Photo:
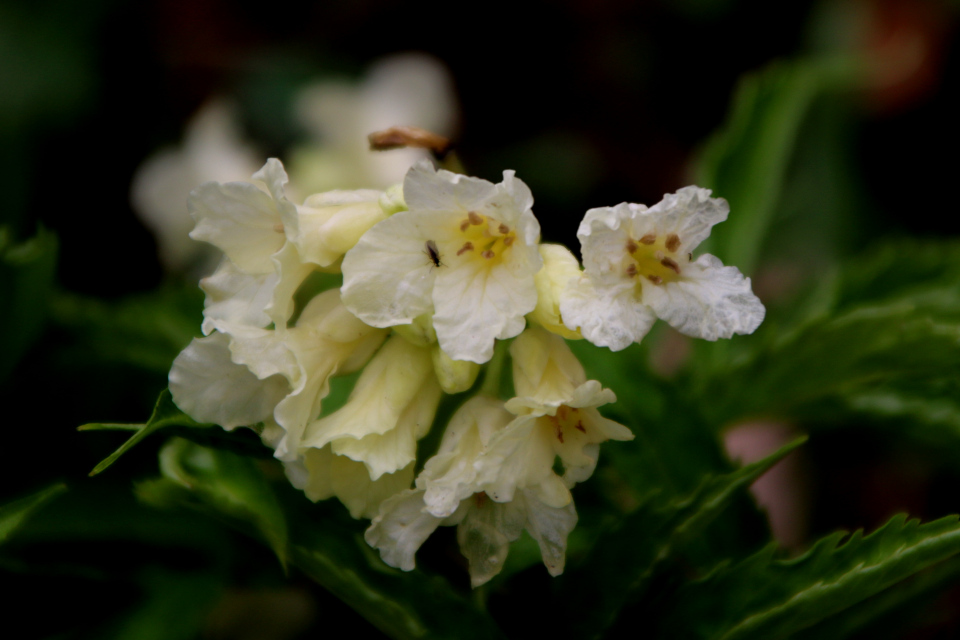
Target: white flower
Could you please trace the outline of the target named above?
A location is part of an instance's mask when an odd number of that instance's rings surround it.
[[[215,273],[202,281],[201,286],[206,292],[204,332],[208,334],[215,329],[230,333],[235,325],[265,327],[273,322],[277,328],[285,328],[293,309],[293,294],[314,267],[302,261],[294,243],[287,243],[288,237],[299,237],[299,217],[296,206],[287,199],[284,193],[287,177],[279,160],[271,158],[253,177],[253,182],[205,183],[192,192],[188,201],[189,209],[196,222],[191,238],[208,242],[222,250],[227,256]]]
[[[362,235],[373,226],[387,217],[379,202],[384,192],[373,190],[342,191],[336,190],[309,196],[301,206],[297,206],[298,220],[297,229],[291,238],[303,260],[325,267],[332,265],[354,246]]]
[[[381,475],[400,471],[416,459],[416,442],[426,434],[432,423],[442,393],[434,375],[430,349],[413,345],[395,335],[381,349],[364,369],[346,404],[335,412],[307,425],[301,448],[323,448],[330,443],[332,452],[365,464],[372,480],[377,480]]]
[[[580,277],[581,271],[577,258],[564,245],[544,243],[538,247],[543,261],[543,268],[534,276],[538,297],[536,308],[528,315],[528,319],[534,321],[550,331],[568,339],[583,339],[579,333],[566,327],[563,322],[559,307],[560,299],[572,281]]]
[[[472,584],[477,587],[499,573],[507,554],[509,543],[517,538],[525,528],[539,543],[545,564],[553,576],[563,572],[567,536],[576,524],[576,513],[570,495],[560,506],[545,503],[536,489],[519,488],[507,499],[503,496],[495,497],[483,491],[486,484],[483,475],[484,455],[490,442],[509,425],[513,417],[498,400],[478,395],[465,403],[451,419],[436,455],[428,460],[416,483],[417,489],[402,492],[384,501],[365,536],[368,543],[379,549],[384,562],[404,570],[413,570],[415,552],[439,525],[457,525],[461,552],[468,558]]]
[[[709,234],[712,226],[726,219],[730,209],[725,200],[708,197],[711,191],[691,186],[665,196],[663,200],[649,209],[643,205],[623,203],[616,206],[589,210],[579,228],[585,272],[561,297],[560,310],[566,327],[580,330],[583,336],[595,344],[619,350],[644,337],[658,316],[684,334],[709,340],[753,332],[763,320],[765,310],[758,298],[752,293],[749,280],[736,267],[726,267],[714,256],[705,254],[694,260],[692,253]]]
[[[295,148],[289,162],[294,182],[308,193],[336,188],[384,188],[400,181],[408,168],[417,161],[428,157],[426,150],[410,148],[371,153],[367,137],[370,133],[399,125],[416,126],[447,137],[455,132],[457,109],[452,80],[443,64],[430,56],[418,53],[406,53],[383,58],[372,65],[361,83],[327,80],[306,87],[297,98],[295,106],[297,118],[314,139],[313,143]]]
[[[213,101],[203,106],[188,123],[183,143],[180,147],[161,150],[143,162],[134,175],[131,187],[131,202],[135,211],[157,239],[159,256],[165,267],[172,270],[184,270],[201,261],[206,247],[190,240],[189,234],[194,224],[186,205],[188,195],[197,185],[211,180],[221,182],[244,179],[256,170],[257,164],[254,153],[241,139],[231,104],[225,101]]]
[[[343,304],[369,325],[380,327],[410,324],[420,315],[433,313],[433,324],[440,347],[453,359],[484,363],[492,356],[494,341],[519,335],[525,324],[524,316],[535,308],[537,297],[534,276],[543,264],[537,248],[540,228],[531,210],[533,200],[528,188],[508,170],[499,184],[435,169],[425,160],[410,169],[404,183],[404,196],[409,209],[395,214],[370,229],[344,257],[342,267],[344,275]]]
[[[410,487],[414,477],[413,463],[393,473],[386,473],[373,481],[365,465],[348,457],[333,454],[329,445],[321,448],[306,448],[299,460],[284,463],[287,476],[295,487],[303,490],[306,496],[314,502],[336,496],[348,509],[352,517],[373,519],[377,514],[379,507],[384,500]]]

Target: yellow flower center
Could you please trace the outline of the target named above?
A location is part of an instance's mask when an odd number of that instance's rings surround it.
[[[487,216],[471,211],[459,224],[459,233],[460,237],[457,241],[456,256],[475,255],[493,264],[499,263],[503,258],[504,253],[516,240],[516,233],[507,225]]]
[[[561,444],[564,443],[565,434],[568,434],[573,428],[586,434],[586,429],[584,425],[579,410],[565,405],[561,405],[554,416],[545,416],[546,422],[553,433],[551,434],[558,439]]]
[[[651,233],[637,239],[629,238],[626,243],[625,250],[631,259],[625,262],[624,276],[630,278],[637,278],[639,284],[642,279],[655,285],[671,282],[679,280],[683,266],[688,262],[688,258],[679,252],[682,243],[677,235],[673,233],[659,236]]]

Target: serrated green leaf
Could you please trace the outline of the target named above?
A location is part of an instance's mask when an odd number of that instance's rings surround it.
[[[704,404],[714,424],[723,425],[735,420],[758,415],[801,417],[815,415],[825,402],[867,393],[893,384],[931,382],[960,374],[960,325],[937,321],[911,303],[901,301],[891,304],[857,308],[834,317],[814,320],[759,348],[751,360],[732,369],[724,376],[714,378],[703,393],[711,402]]]
[[[26,351],[38,337],[44,326],[47,318],[48,299],[54,283],[58,250],[57,236],[41,227],[34,237],[18,245],[13,245],[5,228],[0,228],[0,298],[3,302],[4,312],[0,317],[0,381],[6,379]]]
[[[285,567],[289,556],[289,536],[286,518],[269,483],[255,460],[223,450],[204,447],[182,438],[171,438],[160,451],[160,466],[163,478],[160,482],[148,481],[138,486],[138,496],[157,506],[167,506],[178,503],[190,506],[198,506],[251,526],[264,540]],[[185,491],[173,491],[173,482]]]
[[[715,196],[726,198],[731,204],[731,215],[728,221],[716,228],[704,249],[716,254],[727,264],[735,264],[746,274],[752,273],[780,197],[787,170],[795,148],[802,123],[816,97],[826,91],[847,85],[858,69],[850,59],[834,58],[775,62],[760,72],[744,76],[738,86],[727,122],[705,147],[697,166],[697,183],[713,190]]]
[[[62,484],[55,484],[28,496],[4,505],[0,506],[0,544],[6,541],[14,531],[18,529],[32,514],[52,499],[67,490],[66,485]]]
[[[154,409],[147,423],[126,425],[107,423],[92,423],[80,426],[77,430],[84,431],[109,430],[121,430],[136,431],[133,435],[108,457],[102,461],[90,472],[91,476],[97,475],[109,467],[120,457],[143,439],[161,429],[173,427],[200,428],[210,428],[215,425],[202,424],[195,421],[176,406],[168,389],[165,389],[159,396]]]
[[[850,637],[867,637],[877,640],[908,637],[908,633],[915,630],[925,614],[929,614],[930,605],[935,604],[937,594],[954,585],[960,575],[960,558],[953,557],[895,585],[874,596],[792,636],[797,640],[843,640]]]
[[[776,463],[807,440],[801,438],[765,458],[726,475],[708,478],[696,492],[684,498],[653,499],[625,518],[616,529],[600,537],[594,544],[594,551],[583,559],[578,566],[564,576],[560,595],[564,601],[577,602],[583,615],[573,622],[577,637],[598,637],[612,624],[623,607],[642,598],[656,576],[671,561],[675,562],[686,544],[704,531],[707,525],[729,505],[735,496]]]
[[[870,597],[920,571],[960,552],[960,523],[955,515],[923,525],[900,514],[867,537],[859,530],[841,544],[847,534],[837,533],[820,540],[811,550],[796,559],[778,560],[775,544],[770,546],[743,562],[722,568],[703,580],[689,584],[676,594],[673,607],[662,618],[666,637],[735,640],[780,638],[795,633]]]

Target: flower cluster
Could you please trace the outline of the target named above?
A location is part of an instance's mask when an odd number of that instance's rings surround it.
[[[314,501],[336,496],[355,517],[373,520],[365,536],[388,564],[410,571],[418,548],[438,526],[454,526],[475,587],[500,572],[510,543],[525,530],[539,543],[545,565],[553,576],[563,571],[567,536],[577,521],[571,489],[594,473],[601,441],[633,439],[629,429],[600,415],[598,408],[616,400],[612,391],[589,379],[564,339],[581,339],[617,350],[641,339],[658,316],[686,334],[712,340],[755,330],[765,311],[739,271],[706,254],[694,260],[692,251],[727,214],[727,203],[694,186],[683,189],[650,208],[632,204],[589,210],[579,230],[585,268],[564,246],[542,244],[529,188],[508,170],[499,184],[441,170],[424,160],[409,169],[403,184],[387,190],[332,191],[311,196],[298,205],[285,196],[286,173],[273,158],[247,183],[206,183],[190,194],[189,207],[196,224],[191,236],[217,246],[225,255],[217,271],[200,283],[206,294],[203,331],[175,360],[168,380],[176,404],[195,419],[225,427],[254,426],[285,466],[290,481]],[[442,395],[470,391],[486,366],[489,381],[500,375],[491,362],[497,341],[508,340],[514,390],[505,402],[490,383],[464,402],[445,426],[438,451],[417,469],[417,443],[432,428]],[[301,285],[314,271],[342,272],[343,285],[294,304]],[[332,377],[356,372],[360,374],[346,404],[333,411],[323,411]]]

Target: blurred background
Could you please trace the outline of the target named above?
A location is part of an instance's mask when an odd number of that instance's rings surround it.
[[[771,208],[764,251],[741,264],[775,317],[837,264],[882,238],[956,235],[960,221],[950,196],[957,180],[959,3],[945,0],[783,0],[515,1],[504,7],[382,0],[300,3],[199,0],[1,1],[0,7],[0,269],[0,304],[13,311],[3,320],[2,403],[8,409],[7,437],[0,451],[0,498],[11,499],[58,479],[82,485],[71,509],[94,541],[64,546],[41,573],[7,562],[26,601],[43,593],[54,574],[64,591],[88,586],[91,570],[113,577],[133,561],[140,588],[165,593],[170,569],[188,571],[197,562],[221,562],[232,586],[203,624],[208,638],[308,637],[328,615],[348,622],[355,613],[302,578],[286,582],[278,569],[262,570],[270,553],[237,535],[222,553],[209,551],[218,534],[202,532],[177,547],[178,530],[208,525],[143,515],[138,524],[110,520],[134,500],[121,488],[155,470],[155,449],[136,450],[105,477],[81,480],[119,441],[109,434],[76,434],[75,426],[92,421],[142,422],[149,413],[173,357],[199,328],[200,295],[195,283],[215,259],[187,240],[186,193],[205,180],[244,180],[270,156],[283,159],[297,197],[332,188],[385,187],[400,180],[412,157],[403,150],[372,158],[365,151],[365,134],[393,124],[415,124],[449,136],[467,173],[495,181],[509,168],[531,187],[544,238],[578,249],[575,230],[586,209],[627,201],[651,204],[685,184],[716,185],[737,166],[709,161],[733,137],[758,95],[781,101],[776,121],[742,145],[791,144],[777,173],[782,195]],[[850,423],[806,447],[803,529],[793,544],[839,528],[874,527],[899,510],[929,519],[956,510],[956,467],[927,450],[869,437]],[[142,619],[110,617],[136,607],[123,579],[102,579],[96,596],[110,605],[90,608],[82,599],[61,603],[72,622],[45,622],[37,637],[152,637]],[[279,605],[265,608],[269,633],[239,618],[253,592],[275,594]],[[667,336],[652,365],[669,378],[684,354]],[[77,553],[115,558],[96,570],[73,565]],[[35,535],[58,538],[53,516]],[[717,190],[737,211],[738,195]],[[122,542],[105,531],[133,531]]]

